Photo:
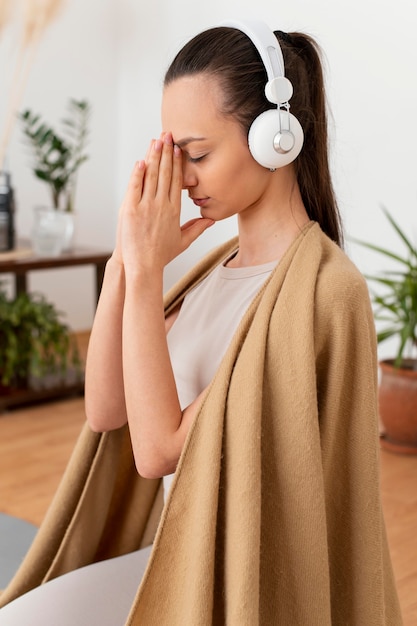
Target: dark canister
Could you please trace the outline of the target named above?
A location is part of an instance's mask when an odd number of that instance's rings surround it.
[[[9,172],[0,171],[0,251],[13,250],[15,243],[15,239],[14,216],[15,212],[14,195]]]

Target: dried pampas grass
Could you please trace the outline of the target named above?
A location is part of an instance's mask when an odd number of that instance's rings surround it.
[[[24,27],[23,36],[23,46],[32,45],[34,41],[40,37],[45,29],[55,18],[59,13],[63,5],[63,0],[25,0],[24,5],[23,23]]]
[[[35,57],[43,35],[47,28],[60,12],[65,4],[65,0],[23,0],[23,7],[21,7],[21,31],[20,44],[8,101],[8,105],[6,113],[6,123],[0,145],[0,171],[3,167],[7,148],[18,109]],[[0,31],[10,18],[12,3],[15,4],[17,0],[0,0]]]
[[[8,22],[10,18],[12,11],[12,0],[0,0],[0,33]]]

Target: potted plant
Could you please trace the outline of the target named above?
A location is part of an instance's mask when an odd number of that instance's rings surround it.
[[[379,404],[380,416],[384,431],[381,436],[381,446],[393,451],[417,455],[417,360],[415,356],[415,350],[417,346],[417,247],[413,245],[389,212],[383,208],[384,213],[405,247],[404,255],[402,255],[373,244],[361,241],[356,242],[396,262],[398,269],[386,270],[377,275],[365,276],[380,287],[378,293],[371,290],[371,294],[376,322],[384,324],[377,334],[378,344],[393,336],[398,339],[398,347],[396,355],[391,359],[381,360],[380,365]]]
[[[40,379],[46,376],[54,376],[58,379],[64,379],[69,369],[73,368],[79,377],[81,373],[80,359],[77,346],[68,326],[61,320],[62,314],[40,294],[32,293],[20,293],[13,299],[9,299],[5,290],[0,283],[0,383],[3,393],[9,393],[13,388],[27,388],[32,379]]]
[[[74,222],[73,217],[77,174],[80,167],[88,158],[85,150],[88,134],[88,124],[91,111],[89,103],[85,100],[70,99],[68,107],[68,116],[62,121],[63,131],[60,135],[41,119],[40,115],[27,110],[19,115],[24,134],[32,150],[33,158],[33,171],[36,177],[49,186],[52,208],[56,213],[48,213],[45,207],[39,208],[35,219],[34,240],[35,250],[41,255],[43,251],[42,245],[51,245],[50,231],[63,239],[62,249],[69,248],[74,230]],[[45,254],[51,254],[51,248],[46,248]],[[56,252],[60,252],[59,243]]]
[[[23,131],[31,146],[34,158],[34,166],[33,171],[36,177],[48,184],[50,189],[53,208],[71,212],[74,208],[74,198],[76,182],[76,175],[79,168],[88,158],[84,151],[88,134],[88,123],[90,115],[90,105],[86,100],[79,101],[70,98],[69,105],[69,116],[62,121],[65,132],[59,136],[53,129],[42,121],[40,115],[36,114],[29,110],[25,110],[19,117],[23,127]]]

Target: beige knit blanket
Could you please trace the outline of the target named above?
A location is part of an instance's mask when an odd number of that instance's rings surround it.
[[[66,571],[149,544],[156,534],[152,554],[127,624],[141,626],[398,626],[402,623],[392,573],[380,503],[376,384],[376,350],[374,324],[365,281],[340,249],[313,222],[297,238],[246,313],[226,353],[188,437],[167,503],[162,512],[161,482],[142,479],[135,472],[127,428],[98,436],[85,427],[49,512],[19,572],[1,598],[3,603]],[[178,304],[190,288],[237,246],[233,240],[207,257],[167,295],[167,311]]]

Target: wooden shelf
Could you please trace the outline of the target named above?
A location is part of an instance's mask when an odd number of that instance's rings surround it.
[[[28,292],[27,278],[28,274],[34,271],[38,271],[88,265],[94,266],[95,272],[94,288],[96,301],[98,301],[101,289],[106,262],[111,255],[111,250],[98,250],[93,248],[75,247],[71,250],[63,253],[57,257],[40,257],[35,255],[27,241],[21,240],[15,250],[0,254],[0,275],[10,273],[14,275],[14,290],[15,294]],[[26,405],[77,395],[82,395],[84,390],[83,376],[77,378],[74,371],[69,373],[65,380],[56,376],[43,380],[31,380],[27,389],[17,389],[9,390],[0,388],[0,412],[9,409]]]
[[[27,388],[8,388],[0,387],[0,412],[7,410],[65,397],[76,396],[81,396],[84,392],[84,376],[74,370],[69,370],[65,378],[56,375],[47,377],[43,379],[36,379],[30,380]]]
[[[47,257],[37,256],[32,250],[28,241],[24,240],[20,240],[15,250],[9,251],[5,253],[0,253],[0,274],[10,273],[14,275],[15,289],[15,293],[23,292],[27,292],[27,276],[29,272],[88,265],[92,265],[95,269],[95,290],[96,300],[98,300],[101,288],[104,273],[105,265],[111,255],[111,251],[107,250],[98,250],[93,248],[75,247],[71,251],[62,252],[58,257]]]

